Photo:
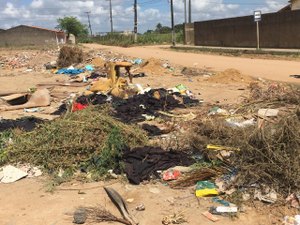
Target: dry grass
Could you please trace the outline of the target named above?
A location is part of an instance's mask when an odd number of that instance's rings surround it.
[[[63,46],[60,51],[57,63],[59,67],[67,67],[72,65],[73,64],[77,64],[83,62],[84,55],[82,49],[81,49],[77,47]]]
[[[110,116],[108,108],[94,107],[90,107],[84,110],[67,114],[63,117],[50,122],[45,123],[33,131],[28,133],[23,133],[13,136],[14,144],[10,146],[7,150],[10,162],[25,162],[44,167],[49,173],[54,172],[61,168],[64,169],[74,169],[84,168],[88,170],[96,169],[99,173],[100,168],[107,169],[113,169],[118,166],[120,155],[124,146],[133,147],[145,144],[147,140],[145,133],[135,126],[127,125]]]
[[[230,159],[230,167],[236,167],[239,171],[239,177],[237,181],[237,185],[242,186],[247,186],[253,184],[265,184],[274,188],[279,192],[286,195],[293,191],[299,190],[300,186],[300,167],[299,163],[300,157],[300,115],[299,110],[295,110],[284,117],[280,118],[274,123],[266,123],[264,127],[260,128],[253,127],[245,128],[232,128],[227,126],[222,118],[214,119],[207,119],[196,122],[190,142],[193,147],[201,150],[208,159],[212,160],[216,158],[216,151],[206,150],[205,147],[208,144],[217,144],[230,147],[240,148],[241,152],[235,152]]]
[[[256,129],[250,133],[246,134],[244,143],[240,146],[242,150],[234,159],[234,165],[239,168],[241,175],[238,181],[239,185],[258,183],[263,183],[269,185],[286,194],[292,191],[299,190],[300,186],[300,167],[299,163],[300,159],[300,120],[295,112],[281,119],[275,124],[269,124],[262,129]]]
[[[125,219],[114,216],[111,212],[107,210],[103,207],[101,206],[97,206],[99,207],[88,207],[82,208],[87,211],[88,221],[89,221],[93,223],[110,222],[117,222],[128,225],[132,225],[129,221],[125,220]]]
[[[184,188],[188,187],[193,186],[199,181],[206,180],[216,176],[218,172],[216,170],[209,168],[202,168],[194,170],[193,171],[186,174],[182,176],[177,180],[169,183],[169,186],[173,188]]]
[[[261,100],[259,101],[272,102],[283,102],[286,104],[292,104],[299,105],[300,103],[300,89],[296,87],[292,86],[288,86],[283,84],[274,83],[270,84],[265,87],[260,86],[258,83],[253,82],[249,85],[250,91],[250,96],[247,100],[247,102],[256,101]]]

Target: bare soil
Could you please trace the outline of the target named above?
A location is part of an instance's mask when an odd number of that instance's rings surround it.
[[[96,44],[85,44],[84,46],[95,50],[98,49],[104,49],[121,53],[130,56],[148,59],[152,57],[160,59],[167,60],[172,64],[174,64],[189,67],[194,67],[204,69],[208,69],[220,72],[232,68],[239,70],[243,74],[258,78],[260,78],[283,82],[300,83],[300,79],[291,78],[290,75],[295,75],[300,74],[300,61],[290,61],[275,59],[266,59],[248,58],[229,56],[223,56],[200,53],[198,54],[194,53],[178,52],[170,50],[168,47],[156,46],[148,46],[124,48],[120,47],[105,46]]]
[[[63,191],[57,190],[52,194],[45,191],[46,178],[37,178],[33,179],[25,179],[12,184],[0,184],[1,193],[0,198],[1,203],[0,208],[0,221],[2,225],[71,225],[73,220],[73,213],[79,206],[86,207],[101,205],[117,216],[121,217],[115,206],[111,202],[103,189],[103,185],[108,185],[118,191],[125,200],[133,198],[133,202],[128,204],[130,212],[137,218],[140,224],[147,225],[161,224],[163,217],[171,215],[175,213],[183,213],[188,222],[183,224],[197,225],[195,224],[209,225],[214,223],[205,218],[201,213],[205,211],[214,204],[210,202],[210,198],[197,200],[192,189],[177,190],[173,190],[168,187],[161,184],[150,184],[135,186],[120,182],[111,185],[100,182],[100,183],[81,184],[76,182],[61,185],[59,189],[67,189]],[[246,212],[239,214],[238,218],[221,217],[219,222],[214,224],[233,225],[262,225],[271,224],[272,219],[272,215],[267,216],[250,208],[246,208]],[[134,207],[142,203],[145,205],[145,211],[137,212]],[[102,222],[103,225],[116,223]]]
[[[85,45],[85,51],[93,50],[95,52],[102,50],[111,51],[131,57],[139,57],[150,61],[149,65],[135,72],[146,72],[146,77],[134,79],[134,83],[139,83],[144,87],[161,88],[171,88],[179,84],[184,84],[198,98],[209,104],[238,104],[248,92],[247,88],[250,82],[255,81],[258,77],[278,81],[300,83],[299,79],[290,78],[289,75],[300,73],[300,63],[292,61],[254,59],[176,52],[158,47],[140,47],[126,48],[103,46],[92,44]],[[53,193],[48,193],[45,186],[50,180],[46,177],[41,178],[25,179],[12,184],[0,184],[0,225],[63,225],[72,224],[72,214],[78,206],[96,206],[100,204],[117,215],[119,214],[106,195],[102,187],[112,183],[106,182],[83,184],[76,181],[62,185]],[[133,198],[133,202],[129,203],[129,209],[141,224],[148,225],[161,224],[162,218],[171,214],[183,212],[189,224],[194,225],[198,224],[207,225],[214,224],[200,214],[214,204],[208,199],[195,199],[194,189],[174,190],[160,183],[134,186],[122,181],[116,181],[112,186],[126,199]],[[49,71],[42,69],[44,63],[55,60],[57,56],[53,52],[45,54],[35,50],[26,50],[26,54],[36,54],[29,62],[29,67],[14,69],[0,67],[0,91],[15,91],[22,92],[40,83],[68,81],[69,77],[65,75],[56,75]],[[220,217],[220,221],[215,224],[232,225],[257,225],[282,224],[278,221],[278,211],[271,209],[267,204],[263,207],[246,207],[244,213],[239,213],[238,218]],[[38,113],[25,113],[21,110],[6,112],[0,112],[0,117],[7,118],[17,118],[23,116],[33,115],[44,118],[53,119],[49,114],[57,108],[61,99],[57,99],[50,107],[46,107],[44,112]],[[67,94],[83,92],[85,88],[56,87],[54,91]],[[180,72],[183,67],[187,67],[197,69],[204,72],[198,75],[185,75]],[[23,51],[1,49],[0,56],[12,56],[23,53]],[[141,212],[135,211],[135,207],[141,203],[145,204],[146,210]],[[167,61],[172,69],[164,68],[160,64]],[[25,71],[29,68],[38,68],[31,71]],[[287,214],[281,213],[279,217],[282,218]],[[214,76],[210,76],[216,72],[221,72]],[[115,223],[101,223],[105,224],[117,224]],[[102,65],[101,59],[98,63]]]

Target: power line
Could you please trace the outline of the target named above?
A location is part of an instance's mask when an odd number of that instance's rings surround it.
[[[111,29],[111,33],[113,33],[113,21],[112,8],[112,0],[109,0],[110,10],[110,17]]]
[[[189,17],[188,22],[191,23],[192,23],[192,5],[191,0],[189,0],[189,7],[188,5],[189,11]]]
[[[184,20],[186,24],[187,22],[187,0],[183,0],[184,2]]]
[[[134,41],[137,42],[137,36],[138,26],[138,22],[137,7],[137,0],[134,0]]]
[[[91,36],[93,36],[91,24],[90,19],[90,13],[92,12],[88,11],[90,12],[84,12],[87,14],[89,26]]]
[[[170,5],[171,16],[171,20],[172,36],[172,45],[175,46],[175,35],[174,20],[174,11],[173,0],[171,0]]]

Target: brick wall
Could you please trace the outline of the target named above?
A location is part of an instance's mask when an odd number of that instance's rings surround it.
[[[238,47],[256,47],[256,24],[254,21],[253,16],[247,16],[243,17],[240,17],[225,19],[200,22],[195,22],[195,45],[202,46]],[[300,9],[295,11],[288,11],[277,13],[264,14],[260,23],[260,44],[262,48],[300,48]]]
[[[185,23],[184,26],[184,43],[190,45],[194,45],[194,36],[195,38],[194,29],[194,23]]]
[[[55,32],[50,31],[26,26],[17,26],[19,27],[12,28],[3,32],[0,32],[0,46],[2,47],[17,46],[25,46],[46,45],[52,45],[57,43],[56,36],[57,36]],[[58,33],[58,39],[60,40],[64,38],[63,35],[62,35]]]

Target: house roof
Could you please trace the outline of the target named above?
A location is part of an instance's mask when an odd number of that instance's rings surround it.
[[[277,12],[290,11],[292,9],[292,5],[296,2],[300,0],[289,0],[288,2],[290,3],[284,7]]]
[[[8,30],[13,29],[19,27],[27,27],[37,29],[44,30],[57,33],[64,33],[64,31],[56,30],[52,29],[48,29],[40,27],[27,25],[18,25],[20,26],[13,27]]]
[[[292,4],[289,4],[287,5],[278,11],[279,12],[288,11],[292,10],[291,9]]]

